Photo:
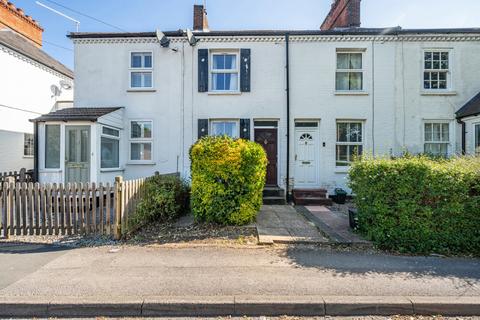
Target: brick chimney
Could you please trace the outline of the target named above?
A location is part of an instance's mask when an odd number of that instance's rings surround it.
[[[361,23],[360,18],[360,6],[361,0],[334,0],[331,6],[330,11],[326,17],[320,28],[322,30],[330,30],[338,28],[347,28],[360,27]]]
[[[15,7],[12,3],[6,0],[0,0],[0,29],[9,29],[21,35],[33,43],[38,47],[42,47],[42,34],[44,30],[42,28],[36,21],[29,16],[25,14],[23,10]]]
[[[209,31],[208,21],[207,16],[206,10],[203,5],[194,5],[193,22],[193,30],[196,31]]]

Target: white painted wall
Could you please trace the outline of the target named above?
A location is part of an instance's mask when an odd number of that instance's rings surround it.
[[[236,119],[249,118],[251,122],[251,136],[253,140],[253,119],[279,120],[279,183],[283,186],[286,173],[286,142],[285,43],[283,37],[204,38],[194,48],[173,38],[171,46],[176,52],[160,47],[154,38],[102,40],[75,40],[75,63],[76,77],[75,106],[82,107],[124,106],[124,137],[121,148],[124,157],[128,157],[129,119],[152,119],[154,123],[154,161],[147,165],[134,165],[125,160],[124,175],[127,179],[149,175],[156,171],[164,173],[179,171],[188,178],[189,167],[188,150],[197,139],[197,119]],[[451,154],[461,152],[460,135],[454,112],[480,90],[479,70],[480,66],[479,41],[465,40],[424,42],[428,37],[420,39],[400,38],[377,41],[363,37],[333,38],[324,37],[292,37],[290,46],[291,134],[290,157],[293,161],[289,171],[294,177],[294,121],[311,119],[320,120],[319,133],[319,187],[327,187],[330,191],[335,187],[346,187],[347,168],[335,167],[336,120],[363,120],[365,151],[379,155],[401,154],[405,150],[415,153],[423,151],[423,123],[429,120],[450,121]],[[199,48],[218,49],[251,48],[251,93],[223,94],[198,93],[197,52]],[[422,74],[423,49],[451,49],[452,90],[445,95],[428,95],[423,92]],[[364,53],[364,93],[352,95],[340,95],[335,93],[336,52],[338,48],[361,49]],[[154,58],[154,92],[128,92],[129,55],[131,51],[152,51]]]
[[[33,158],[24,158],[23,153],[23,133],[33,133],[33,124],[28,120],[52,111],[58,101],[73,101],[73,90],[63,90],[60,97],[52,97],[50,86],[54,84],[58,86],[61,79],[72,82],[73,80],[46,68],[31,60],[5,47],[0,44],[0,132],[0,154],[9,156],[0,156],[0,171],[9,171],[18,170],[23,167],[33,169]]]

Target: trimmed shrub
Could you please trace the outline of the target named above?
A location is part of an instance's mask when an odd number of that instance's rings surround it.
[[[436,159],[421,156],[393,159],[364,159],[354,162],[349,172],[350,186],[354,194],[359,214],[359,231],[383,249],[412,253],[422,253],[467,254],[480,255],[480,158],[456,158],[449,160]]]
[[[253,221],[262,204],[262,194],[265,182],[267,159],[264,149],[257,143],[241,139],[233,139],[226,136],[220,137],[203,137],[190,149],[191,171],[192,180],[191,185],[191,207],[196,220],[225,224],[242,225]]]
[[[145,224],[154,221],[168,221],[176,218],[187,210],[188,203],[189,189],[188,184],[177,176],[168,176],[156,175],[146,180],[144,187],[144,195],[137,207],[135,214],[130,217],[129,222],[129,230],[132,231]]]

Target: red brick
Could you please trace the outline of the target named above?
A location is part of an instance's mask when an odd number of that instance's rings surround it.
[[[6,0],[0,0],[0,28],[7,28],[12,30],[20,34],[26,38],[31,41],[36,45],[40,47],[42,46],[42,36],[43,30],[41,26],[33,19],[29,16],[25,14],[23,10],[14,6],[13,3],[9,2]]]
[[[331,7],[331,9],[320,28],[322,30],[331,30],[337,28],[343,28],[360,27],[361,22],[360,17],[360,6],[361,0],[335,0]]]

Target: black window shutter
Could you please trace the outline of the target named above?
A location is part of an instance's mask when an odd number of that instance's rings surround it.
[[[241,92],[250,92],[251,90],[251,84],[250,86],[251,78],[251,50],[249,49],[241,49],[240,58],[241,61],[240,66],[240,86]]]
[[[248,140],[250,140],[250,119],[240,119],[240,138]]]
[[[208,49],[199,49],[198,52],[198,92],[207,92],[208,90]]]
[[[208,135],[208,125],[209,123],[208,119],[198,119],[198,139],[199,139],[203,137]]]

